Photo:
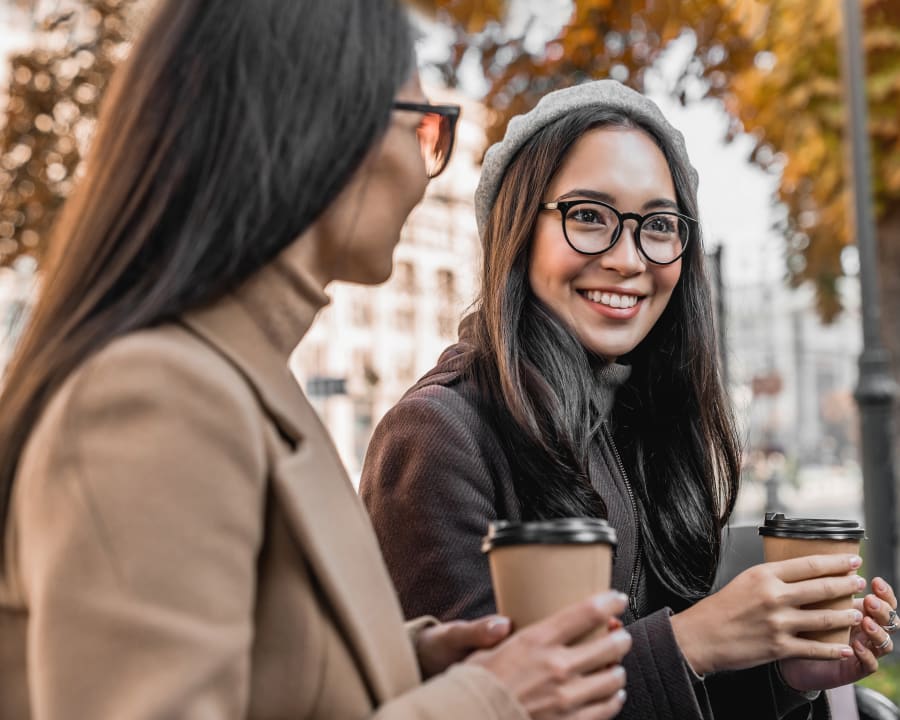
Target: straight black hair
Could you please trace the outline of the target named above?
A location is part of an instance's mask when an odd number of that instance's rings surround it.
[[[404,7],[396,0],[165,0],[113,79],[100,116],[85,176],[62,212],[42,275],[42,292],[4,380],[0,403],[0,559],[11,491],[20,456],[31,431],[52,394],[78,365],[119,335],[166,321],[195,307],[212,303],[248,278],[304,232],[343,187],[388,126],[394,94],[414,72],[413,36]]]
[[[603,127],[639,129],[651,136],[667,159],[681,213],[697,218],[697,200],[687,168],[665,138],[627,114],[603,108],[585,108],[571,113],[535,133],[516,155],[506,172],[484,234],[484,258],[481,293],[469,325],[474,349],[470,372],[481,390],[510,459],[524,519],[606,515],[605,504],[589,483],[588,466],[589,449],[603,429],[596,409],[602,405],[595,373],[601,360],[584,348],[570,330],[532,293],[528,278],[529,254],[541,200],[574,143],[588,131]],[[629,356],[619,360],[633,366],[630,378],[618,392],[610,420],[611,430],[638,499],[639,529],[644,550],[654,573],[668,591],[690,603],[709,592],[718,564],[722,529],[733,509],[739,483],[739,443],[728,400],[721,379],[710,288],[699,230],[683,255],[681,276],[667,307],[649,334]]]

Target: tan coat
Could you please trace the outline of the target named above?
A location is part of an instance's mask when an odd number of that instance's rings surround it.
[[[288,355],[327,298],[308,278],[275,262],[239,291],[205,311],[115,341],[74,372],[54,398],[34,431],[19,469],[7,537],[6,576],[0,582],[0,719],[5,720],[134,720],[172,718],[241,718],[522,719],[525,713],[486,670],[462,665],[424,685],[370,523],[317,416],[287,368]]]

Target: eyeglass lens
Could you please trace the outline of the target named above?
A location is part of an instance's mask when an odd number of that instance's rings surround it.
[[[593,254],[602,252],[614,244],[620,233],[619,219],[610,207],[594,204],[579,204],[571,206],[564,216],[564,232],[570,244],[577,250],[584,253]],[[637,232],[639,236],[639,245],[646,257],[652,261],[662,264],[672,262],[682,254],[689,237],[689,225],[685,219],[673,213],[654,213],[644,218]]]
[[[425,113],[421,121],[418,130],[418,136],[423,156],[425,160],[428,177],[433,178],[440,174],[446,166],[452,143],[452,129],[450,119],[438,113]]]

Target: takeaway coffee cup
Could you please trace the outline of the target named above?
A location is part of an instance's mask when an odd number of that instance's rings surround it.
[[[568,518],[555,520],[522,523],[503,521],[492,523],[481,549],[488,554],[497,608],[500,613],[509,617],[517,630],[545,618],[569,605],[610,589],[613,556],[617,542],[615,530],[603,520],[584,518]]]
[[[865,537],[864,529],[854,521],[834,519],[790,518],[781,513],[766,513],[764,526],[759,527],[759,534],[763,537],[764,555],[767,562],[780,561],[809,555],[828,554],[859,554],[861,540]],[[803,637],[829,643],[847,644],[849,640],[849,628],[801,633]],[[852,608],[852,594],[842,598],[813,604],[805,607],[812,609],[848,610]]]

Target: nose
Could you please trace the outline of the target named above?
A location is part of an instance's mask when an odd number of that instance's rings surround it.
[[[614,271],[624,277],[630,277],[643,272],[646,268],[646,261],[638,248],[634,233],[637,226],[634,220],[629,219],[624,222],[618,239],[612,248],[599,256],[599,260],[604,268]]]

